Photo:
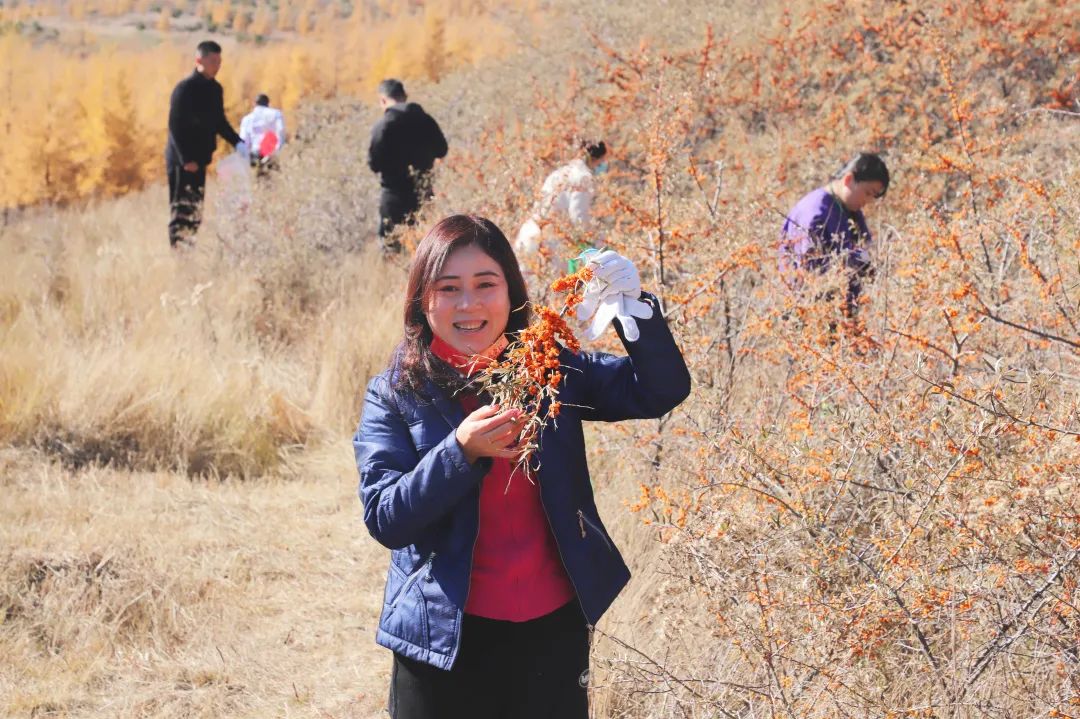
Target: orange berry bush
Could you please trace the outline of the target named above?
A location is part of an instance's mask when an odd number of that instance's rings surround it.
[[[1070,159],[1080,139],[1075,59],[1080,55],[1080,12],[1073,3],[943,2],[928,5],[860,0],[763,8],[752,32],[723,32],[703,22],[696,42],[658,44],[596,33],[589,59],[566,74],[566,95],[538,90],[530,123],[495,119],[473,151],[460,151],[448,163],[466,180],[455,202],[481,196],[485,212],[514,225],[527,217],[544,174],[570,154],[576,136],[603,137],[614,155],[593,209],[604,244],[634,260],[648,289],[657,292],[694,376],[693,396],[664,420],[598,427],[589,460],[597,483],[613,483],[664,548],[651,565],[631,565],[640,577],[657,577],[646,604],[612,622],[594,656],[603,689],[593,690],[598,715],[669,717],[1034,717],[1074,713],[1080,686],[1080,210],[1080,172]],[[776,269],[780,225],[790,207],[858,150],[880,150],[893,173],[888,195],[869,210],[875,277],[866,284],[855,319],[843,314],[843,268],[808,278],[801,293],[785,286]],[[522,158],[502,192],[489,182],[507,157]],[[553,230],[571,255],[575,229]]]

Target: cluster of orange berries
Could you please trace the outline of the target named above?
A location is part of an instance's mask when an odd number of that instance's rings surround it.
[[[503,363],[504,367],[517,369],[525,383],[524,394],[537,396],[545,386],[556,392],[562,378],[559,359],[562,345],[574,352],[580,351],[580,343],[564,318],[565,313],[581,302],[582,296],[576,289],[591,276],[591,269],[585,269],[552,282],[552,291],[560,292],[569,290],[563,312],[557,312],[552,308],[540,305],[533,308],[538,319],[519,334]]]
[[[584,268],[551,283],[553,292],[566,293],[564,305],[561,312],[544,305],[534,306],[535,321],[517,335],[507,349],[502,360],[490,365],[480,373],[479,382],[500,405],[521,408],[526,413],[526,427],[522,435],[531,438],[525,442],[531,448],[532,442],[548,420],[558,417],[562,407],[557,398],[563,375],[559,358],[563,347],[573,352],[580,351],[580,343],[565,319],[566,314],[582,301],[582,290],[592,275],[592,268]],[[529,453],[528,449],[523,454],[523,460]],[[546,411],[541,411],[547,399]]]
[[[593,278],[593,269],[589,266],[584,266],[580,270],[562,277],[551,283],[550,288],[555,292],[565,292],[570,291],[567,298],[568,306],[572,299],[576,299],[575,305],[581,300],[582,296],[576,290]]]
[[[580,351],[580,343],[563,316],[582,301],[582,294],[578,291],[592,276],[591,268],[586,267],[574,273],[560,278],[550,284],[552,291],[567,293],[562,313],[541,304],[533,308],[538,320],[519,334],[516,351],[511,354],[533,384],[528,390],[528,394],[536,395],[544,384],[556,392],[562,378],[559,368],[560,341],[568,349],[574,352]]]

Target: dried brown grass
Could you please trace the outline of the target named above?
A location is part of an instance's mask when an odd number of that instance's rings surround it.
[[[34,453],[6,451],[0,463],[6,500],[0,513],[0,619],[0,652],[5,658],[0,675],[0,713],[6,716],[154,716],[257,717],[291,715],[374,716],[383,700],[388,661],[371,641],[381,597],[382,551],[362,535],[347,447],[338,443],[331,452],[308,458],[290,478],[241,482],[193,481],[174,473],[145,473],[97,468],[70,471]]]

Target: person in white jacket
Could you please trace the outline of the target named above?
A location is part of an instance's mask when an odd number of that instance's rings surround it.
[[[261,168],[268,166],[286,142],[286,134],[283,113],[278,109],[270,107],[268,95],[258,94],[253,110],[242,119],[239,134],[250,150],[250,158],[252,166]]]
[[[515,239],[515,250],[518,256],[527,266],[536,268],[549,267],[560,274],[567,270],[576,271],[574,257],[584,250],[594,247],[599,238],[589,236],[593,221],[591,209],[595,193],[595,176],[607,171],[607,148],[603,141],[583,141],[580,146],[580,156],[551,173],[542,186],[542,197],[535,207],[532,217],[523,224]],[[546,225],[568,221],[572,235],[572,247],[561,247],[555,232]]]

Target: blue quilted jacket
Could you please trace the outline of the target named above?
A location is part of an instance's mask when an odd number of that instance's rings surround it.
[[[393,368],[373,378],[367,389],[362,416],[354,441],[366,527],[374,538],[392,550],[376,642],[396,652],[443,669],[451,669],[460,646],[463,611],[470,582],[473,548],[478,533],[480,484],[492,464],[484,458],[470,465],[455,437],[455,429],[465,417],[459,402],[430,385],[424,397],[392,387]],[[538,476],[542,502],[565,567],[587,620],[594,625],[626,584],[631,574],[597,514],[588,470],[582,422],[657,418],[677,407],[690,393],[690,376],[678,348],[651,295],[641,297],[655,306],[652,319],[638,320],[640,340],[624,343],[629,356],[562,351],[563,379],[559,398],[563,404],[556,427],[549,427],[542,434]]]

